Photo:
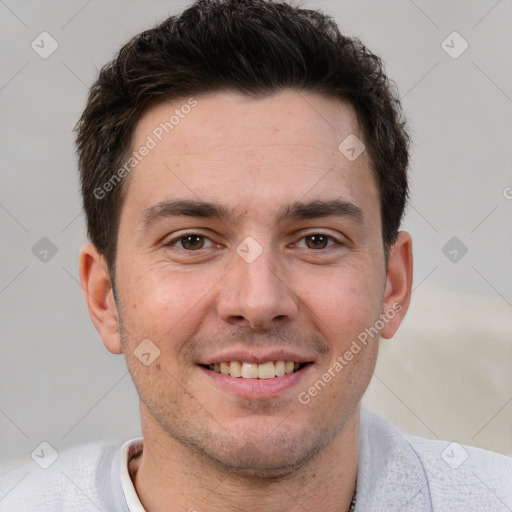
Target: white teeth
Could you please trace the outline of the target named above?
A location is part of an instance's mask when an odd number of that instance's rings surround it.
[[[275,377],[275,367],[273,361],[257,365],[258,367],[258,378],[261,379],[269,379]]]
[[[286,374],[285,367],[286,365],[284,361],[277,361],[275,364],[275,375],[278,376],[282,376]]]
[[[220,373],[224,374],[225,375],[229,375],[230,371],[230,364],[227,362],[221,362],[220,365]]]
[[[269,361],[261,364],[255,363],[235,361],[227,361],[208,365],[209,369],[221,374],[239,378],[239,377],[251,379],[270,379],[276,377],[281,377],[286,374],[290,374],[299,369],[300,363],[292,361],[280,361]]]
[[[249,378],[253,379],[258,377],[258,364],[256,363],[251,363],[243,362],[242,367],[242,377],[245,378]]]
[[[231,361],[229,364],[229,374],[233,377],[241,377],[242,375],[242,366],[240,362],[236,361]]]

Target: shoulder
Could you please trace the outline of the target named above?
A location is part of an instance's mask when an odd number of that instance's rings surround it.
[[[406,503],[411,510],[458,511],[501,510],[508,511],[512,510],[512,458],[493,452],[448,441],[432,440],[405,434],[380,417],[363,409],[361,413],[360,451],[360,464],[365,471],[361,476],[367,480],[371,478],[371,495],[381,495],[400,504]]]
[[[33,461],[0,478],[0,511],[47,511],[76,510],[86,511],[111,509],[112,493],[115,486],[112,477],[115,477],[114,466],[120,447],[104,443],[94,443],[65,450],[57,454],[55,461],[50,460],[40,465]],[[41,460],[44,460],[44,449],[41,453]]]
[[[512,506],[512,458],[496,453],[482,449],[448,441],[430,440],[414,436],[405,435],[404,437],[417,455],[426,474],[433,503],[441,509],[446,500],[451,500],[459,506],[466,506],[468,510],[510,510]]]

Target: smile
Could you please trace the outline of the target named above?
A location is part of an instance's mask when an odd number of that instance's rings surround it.
[[[248,379],[271,379],[277,377],[281,377],[287,374],[291,374],[299,370],[308,363],[302,363],[291,361],[269,361],[261,363],[235,361],[227,361],[202,366],[217,373],[228,375],[232,377]]]

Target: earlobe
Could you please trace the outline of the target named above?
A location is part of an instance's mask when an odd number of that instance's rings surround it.
[[[115,354],[122,354],[122,348],[119,331],[119,319],[117,310],[113,296],[107,265],[105,259],[98,251],[93,243],[87,243],[81,248],[79,259],[79,274],[84,296],[91,319],[101,337],[106,348],[111,352]]]
[[[381,336],[387,339],[392,338],[404,318],[410,303],[412,284],[413,268],[412,239],[409,233],[403,231],[398,233],[397,238],[390,251],[387,273],[387,277],[384,301],[383,312],[387,320],[381,332]]]

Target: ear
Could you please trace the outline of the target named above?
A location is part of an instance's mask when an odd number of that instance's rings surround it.
[[[119,331],[119,321],[118,314],[114,299],[107,266],[105,258],[99,253],[94,244],[88,243],[81,248],[79,259],[79,269],[80,279],[85,299],[91,319],[101,337],[106,348],[111,352],[115,354],[123,353]]]
[[[388,265],[386,286],[383,309],[385,324],[381,332],[381,336],[387,339],[392,338],[404,318],[409,306],[411,296],[413,269],[412,239],[409,233],[403,231],[398,233],[397,238],[390,250]]]

